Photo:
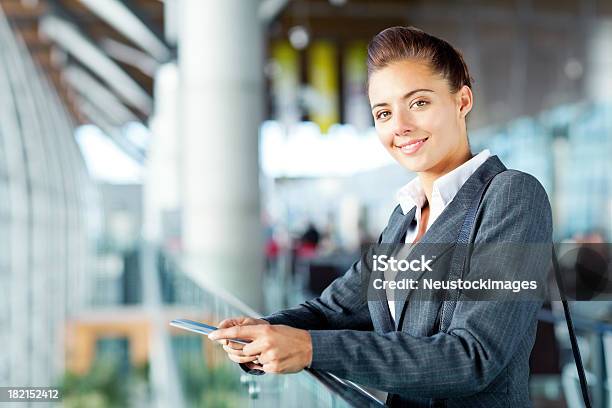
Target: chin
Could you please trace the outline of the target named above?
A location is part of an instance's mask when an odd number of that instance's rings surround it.
[[[400,157],[394,155],[394,159],[404,168],[410,171],[415,172],[421,172],[426,170],[431,167],[428,162],[425,158],[417,157],[419,158],[409,158],[400,156]]]

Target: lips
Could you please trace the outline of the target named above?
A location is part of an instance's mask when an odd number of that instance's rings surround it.
[[[399,149],[402,154],[409,155],[415,154],[428,139],[429,138],[420,138],[422,139],[417,139],[409,141],[400,145],[395,145],[395,147]]]

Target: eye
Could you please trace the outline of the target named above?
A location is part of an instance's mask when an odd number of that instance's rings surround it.
[[[423,107],[429,104],[429,102],[424,100],[419,100],[415,102],[414,102],[412,106]]]
[[[376,114],[376,118],[377,120],[386,119],[390,114],[390,112],[385,110],[384,110],[382,111],[381,111]]]

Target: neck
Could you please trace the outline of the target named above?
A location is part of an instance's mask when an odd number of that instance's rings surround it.
[[[473,156],[468,147],[466,147],[461,154],[454,154],[439,163],[435,166],[425,171],[418,173],[419,178],[427,199],[428,203],[431,203],[431,199],[433,184],[438,178],[448,173],[458,167],[472,158]]]

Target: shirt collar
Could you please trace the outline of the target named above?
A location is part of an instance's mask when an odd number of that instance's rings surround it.
[[[454,197],[461,187],[467,180],[491,155],[489,150],[485,149],[461,165],[434,181],[432,189],[432,197],[439,197],[442,207],[445,207]],[[399,190],[395,196],[401,207],[403,214],[408,213],[415,205],[419,209],[423,207],[426,201],[426,197],[419,178],[417,176]]]

